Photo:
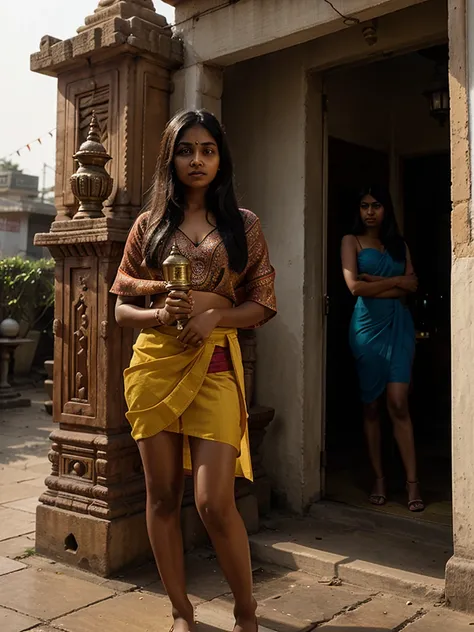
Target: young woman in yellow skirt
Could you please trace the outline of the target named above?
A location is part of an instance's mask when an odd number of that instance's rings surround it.
[[[232,158],[222,129],[215,116],[202,110],[176,114],[165,130],[149,205],[132,227],[112,292],[117,294],[116,318],[119,325],[142,330],[136,342],[130,366],[124,373],[128,418],[143,461],[147,492],[147,527],[158,568],[172,606],[175,632],[195,632],[194,612],[186,591],[180,516],[185,471],[193,472],[197,508],[208,532],[235,599],[235,632],[254,632],[258,630],[247,533],[234,501],[234,479],[236,475],[252,480],[242,362],[236,329],[259,327],[276,314],[274,275],[259,220],[253,213],[238,208],[234,191]],[[192,284],[190,292],[167,292],[162,265],[174,246],[191,262]],[[182,332],[176,328],[177,320],[187,322]]]

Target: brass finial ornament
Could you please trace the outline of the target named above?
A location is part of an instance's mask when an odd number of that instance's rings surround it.
[[[181,254],[176,244],[174,244],[169,255],[162,264],[163,274],[166,284],[166,288],[168,292],[175,290],[188,293],[191,288],[192,279],[191,277],[192,271],[190,261]],[[183,330],[187,320],[177,320],[177,330]]]
[[[95,113],[93,110],[87,139],[80,147],[74,158],[79,163],[79,167],[70,180],[72,191],[75,197],[79,200],[80,204],[78,211],[74,216],[74,220],[103,217],[102,207],[104,202],[112,193],[113,181],[111,177],[106,171],[105,166],[111,159],[100,140],[100,127]]]

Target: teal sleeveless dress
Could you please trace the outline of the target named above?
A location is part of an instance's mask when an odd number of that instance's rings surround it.
[[[350,324],[349,342],[355,359],[359,381],[362,401],[367,404],[375,401],[383,394],[388,383],[410,383],[412,365],[415,349],[415,328],[410,312],[399,299],[389,299],[369,297],[358,297]],[[358,273],[390,278],[403,275],[405,271],[405,261],[395,261],[387,251],[382,252],[372,248],[364,248],[358,254]]]

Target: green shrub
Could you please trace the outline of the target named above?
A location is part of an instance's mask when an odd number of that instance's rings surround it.
[[[19,322],[25,322],[29,332],[54,303],[54,260],[50,259],[30,260],[16,256],[0,260],[0,321],[8,317],[13,318]]]

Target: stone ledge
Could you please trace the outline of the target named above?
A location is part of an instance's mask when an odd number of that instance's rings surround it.
[[[35,245],[47,247],[59,245],[65,245],[85,243],[96,243],[113,242],[124,243],[127,238],[132,221],[131,220],[108,217],[103,218],[60,221],[53,222],[50,233],[39,233],[35,235],[34,242]]]
[[[63,41],[48,35],[42,38],[40,46],[40,51],[31,55],[30,67],[33,72],[56,76],[78,60],[86,60],[109,49],[123,48],[123,52],[140,53],[147,53],[159,56],[166,67],[173,68],[179,67],[183,62],[183,47],[181,41],[171,37],[170,31],[134,15],[129,18],[113,17],[97,26],[91,27],[72,38]]]
[[[415,547],[412,538],[385,533],[381,535],[361,528],[349,520],[345,525],[331,520],[329,508],[326,523],[307,517],[303,519],[291,518],[278,518],[267,523],[267,529],[250,538],[252,554],[258,560],[294,570],[298,570],[329,579],[336,577],[344,583],[350,583],[374,591],[386,590],[407,597],[416,597],[423,600],[438,601],[443,600],[445,584],[443,576],[446,559],[444,546],[417,542]]]

